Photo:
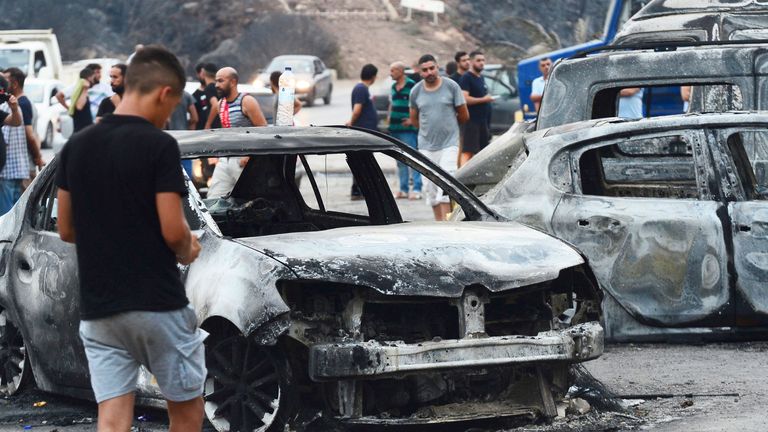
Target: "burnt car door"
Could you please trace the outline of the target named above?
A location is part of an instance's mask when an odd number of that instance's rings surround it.
[[[79,322],[79,297],[76,252],[74,245],[60,240],[57,230],[57,188],[53,181],[55,169],[55,160],[44,172],[34,188],[28,201],[21,231],[13,247],[8,267],[9,287],[20,311],[21,327],[27,330],[26,338],[30,343],[30,356],[35,368],[36,376],[40,379],[39,371],[55,385],[73,387],[90,388],[87,371],[87,363],[78,330]]]
[[[572,243],[590,259],[591,266],[604,288],[626,312],[645,325],[661,327],[709,327],[729,325],[732,318],[727,267],[728,258],[722,218],[726,211],[724,204],[718,201],[711,175],[713,171],[705,133],[697,130],[678,131],[618,138],[608,141],[570,146],[560,156],[571,166],[572,192],[564,194],[554,213],[552,225],[557,236]]]
[[[721,176],[733,182],[735,190],[729,206],[734,253],[734,263],[736,272],[737,316],[737,325],[742,327],[765,326],[768,322],[768,291],[765,286],[768,279],[768,132],[764,131],[739,129],[740,130],[724,130],[714,133],[720,148],[730,156],[721,166]]]

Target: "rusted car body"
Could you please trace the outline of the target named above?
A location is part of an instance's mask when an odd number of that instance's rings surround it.
[[[631,121],[617,119],[588,121],[533,133],[525,143],[527,156],[482,198],[503,216],[546,231],[574,245],[588,257],[590,265],[606,294],[603,305],[607,340],[626,341],[722,338],[768,336],[768,291],[764,290],[768,272],[768,115],[753,113],[736,113],[675,116]]]
[[[626,22],[614,40],[614,44],[622,45],[663,41],[680,41],[753,40],[757,39],[768,40],[768,4],[760,0],[709,0],[705,1],[693,0],[653,0]]]
[[[449,176],[409,147],[383,136],[345,128],[254,128],[176,133],[184,158],[249,156],[249,162],[228,198],[202,201],[189,180],[185,212],[192,228],[204,231],[200,258],[182,270],[188,296],[201,326],[211,334],[206,341],[208,376],[205,393],[207,417],[219,431],[282,431],[287,426],[303,429],[302,419],[327,419],[341,425],[427,424],[524,415],[551,417],[557,414],[554,403],[569,390],[568,366],[602,354],[601,291],[581,254],[567,244],[539,231],[513,223],[497,223],[501,218]],[[53,182],[56,159],[44,169],[11,212],[0,218],[0,389],[11,394],[33,373],[41,390],[91,398],[86,360],[78,334],[78,283],[74,246],[61,242],[56,231],[56,188]],[[405,222],[376,160],[387,156],[408,164],[445,189],[466,216],[462,222]],[[312,170],[307,157],[340,157],[347,163],[364,193],[367,216],[328,210],[317,180],[323,173]],[[158,405],[163,400],[148,371],[142,372],[138,387],[141,404]],[[304,185],[297,185],[297,164],[304,166]],[[310,205],[304,197],[315,195],[318,201]]]
[[[477,194],[482,194],[502,178],[518,158],[524,157],[525,142],[531,138],[526,132],[546,129],[549,135],[564,129],[552,127],[593,119],[616,117],[618,93],[622,88],[639,87],[645,88],[693,85],[690,112],[722,112],[732,110],[763,110],[768,106],[768,94],[762,90],[768,83],[768,44],[747,44],[731,46],[682,47],[672,51],[639,50],[602,53],[557,63],[549,79],[536,124],[524,124],[496,140],[457,171],[456,178]]]

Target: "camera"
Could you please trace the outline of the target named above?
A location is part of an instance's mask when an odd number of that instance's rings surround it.
[[[10,100],[11,95],[10,93],[6,93],[4,89],[0,89],[0,104],[8,102],[9,98]]]
[[[4,77],[0,76],[0,104],[8,102],[9,99],[11,95],[10,91],[10,87],[9,83]]]

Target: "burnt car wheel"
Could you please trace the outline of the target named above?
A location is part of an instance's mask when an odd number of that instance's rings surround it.
[[[284,356],[275,348],[258,345],[251,339],[239,334],[208,343],[206,349],[206,360],[208,375],[205,386],[205,411],[208,419],[219,432],[263,432],[283,430],[297,410],[291,386],[292,376],[290,367]]]
[[[20,391],[31,378],[31,369],[28,365],[28,358],[26,354],[26,349],[21,332],[17,329],[8,316],[7,311],[1,309],[0,314],[0,395],[7,396],[13,395]]]

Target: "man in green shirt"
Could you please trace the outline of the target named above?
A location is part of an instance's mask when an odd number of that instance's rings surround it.
[[[407,144],[413,149],[417,149],[418,135],[418,129],[413,126],[409,117],[409,104],[410,94],[415,82],[405,75],[405,64],[401,62],[395,62],[390,67],[390,73],[393,83],[391,90],[389,113],[389,131],[391,136]],[[399,199],[408,198],[412,200],[421,199],[421,191],[422,187],[421,174],[402,163],[398,162],[399,178],[399,190],[394,196]],[[412,175],[413,181],[413,189],[409,192],[409,182]]]

